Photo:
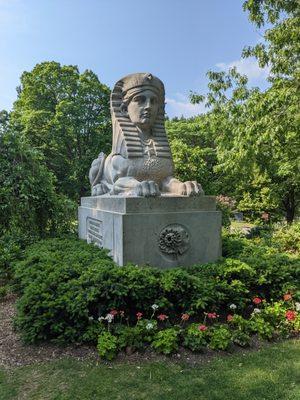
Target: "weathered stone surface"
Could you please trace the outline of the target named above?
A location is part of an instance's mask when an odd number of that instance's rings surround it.
[[[122,266],[128,262],[132,262],[141,265],[147,264],[159,267],[189,266],[193,264],[214,261],[221,255],[221,215],[216,210],[215,197],[205,196],[200,184],[194,181],[182,182],[175,178],[173,162],[164,124],[165,93],[163,84],[159,79],[148,73],[139,73],[126,76],[117,82],[112,92],[110,101],[113,131],[112,151],[107,157],[103,152],[93,161],[89,174],[93,197],[82,198],[79,214],[79,237],[109,250],[115,262]]]
[[[164,193],[189,196],[204,195],[201,185],[195,181],[181,182],[174,177],[174,169],[172,157],[164,126],[165,112],[165,93],[163,83],[150,73],[135,73],[127,76],[118,81],[114,87],[110,98],[113,132],[112,152],[107,156],[102,152],[92,163],[89,175],[92,191],[92,196],[107,195],[117,195],[151,197],[156,197]]]
[[[187,266],[198,263],[204,263],[217,260],[221,254],[221,213],[215,210],[215,198],[207,196],[190,198],[184,197],[141,198],[110,196],[107,202],[102,196],[98,197],[83,198],[81,207],[79,207],[79,236],[83,239],[93,242],[100,247],[108,248],[115,262],[122,266],[128,262],[132,262],[139,265],[150,265],[165,268],[179,266]]]

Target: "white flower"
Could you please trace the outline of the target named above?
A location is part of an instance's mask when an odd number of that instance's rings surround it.
[[[295,303],[296,311],[300,311],[300,303],[298,302]]]
[[[153,323],[147,323],[146,328],[148,330],[154,329],[152,328],[154,327]]]
[[[114,317],[114,315],[113,315],[109,313],[108,313],[105,318],[105,321],[106,319],[108,323],[111,323],[113,321]]]
[[[88,317],[89,321],[93,321],[94,320],[93,316],[90,316]]]
[[[102,315],[101,317],[98,318],[99,323],[100,322],[105,319]]]
[[[231,310],[234,310],[238,307],[236,305],[232,303],[229,307]]]
[[[253,313],[256,314],[261,312],[262,311],[258,308],[254,308]]]
[[[159,307],[157,304],[153,304],[151,307],[154,311],[158,309]]]

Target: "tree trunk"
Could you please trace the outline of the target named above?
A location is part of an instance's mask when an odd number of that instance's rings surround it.
[[[295,193],[294,188],[290,188],[292,189],[288,192],[283,200],[283,204],[285,212],[286,215],[285,215],[287,223],[290,224],[293,222],[295,215],[296,208],[296,204]]]

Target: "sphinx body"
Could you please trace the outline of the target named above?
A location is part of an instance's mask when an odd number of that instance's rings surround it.
[[[153,197],[165,194],[188,196],[196,196],[204,194],[200,184],[194,181],[181,182],[174,177],[174,169],[172,157],[164,125],[164,104],[165,95],[163,82],[149,73],[137,73],[125,77],[117,82],[112,92],[110,102],[113,131],[113,138],[112,151],[107,157],[102,152],[92,163],[89,175],[92,191],[92,196],[113,195]]]

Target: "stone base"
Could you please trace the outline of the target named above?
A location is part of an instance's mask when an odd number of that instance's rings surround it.
[[[118,265],[122,266],[129,262],[140,265],[149,265],[164,268],[180,266],[189,266],[194,264],[211,262],[217,260],[221,255],[221,213],[216,211],[215,198],[211,196],[191,197],[183,197],[163,196],[155,198],[107,196],[83,197],[79,209],[79,237],[90,242],[94,242],[97,246],[109,249],[113,259]]]

